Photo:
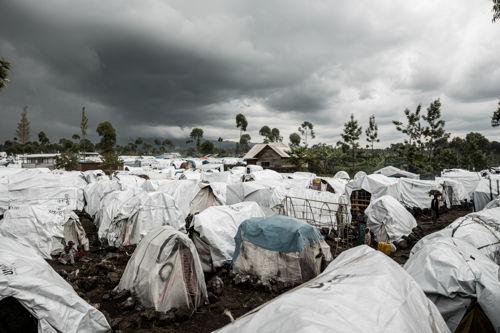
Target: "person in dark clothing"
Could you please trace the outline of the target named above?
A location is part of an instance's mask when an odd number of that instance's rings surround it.
[[[434,194],[434,197],[431,202],[431,210],[432,222],[434,223],[438,221],[439,217],[439,203],[438,194]]]

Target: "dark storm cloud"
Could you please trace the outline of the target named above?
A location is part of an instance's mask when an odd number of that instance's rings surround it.
[[[213,1],[207,2],[148,0],[117,1],[8,0],[0,2],[0,55],[12,60],[11,84],[0,94],[0,140],[11,138],[22,106],[28,105],[34,133],[43,129],[55,139],[78,132],[79,110],[86,105],[93,128],[101,121],[110,120],[117,128],[122,141],[135,136],[183,136],[194,126],[204,127],[208,136],[231,138],[237,135],[233,116],[241,111],[249,117],[251,135],[256,138],[261,125],[278,123],[286,138],[304,120],[316,122],[319,139],[336,143],[343,124],[352,112],[364,124],[373,112],[387,133],[381,133],[385,143],[397,138],[390,121],[401,117],[405,107],[413,109],[421,102],[425,107],[435,98],[442,97],[444,115],[452,118],[448,123],[451,130],[463,133],[463,124],[452,119],[475,112],[482,115],[471,130],[488,130],[488,117],[500,90],[498,26],[490,24],[488,3],[477,5],[465,0],[449,0],[438,3],[428,0],[412,6],[396,1],[385,0],[372,4],[361,0],[348,2],[291,0],[287,1]],[[445,18],[435,13],[451,4],[455,14]]]

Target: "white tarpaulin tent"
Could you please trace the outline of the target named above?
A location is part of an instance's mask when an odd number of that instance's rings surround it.
[[[456,180],[463,184],[468,194],[471,195],[476,188],[479,182],[482,178],[480,173],[459,169],[446,169],[448,170],[443,170],[441,174],[441,178],[447,178]]]
[[[500,208],[492,208],[478,212],[475,212],[459,218],[442,230],[435,232],[421,239],[412,249],[412,253],[415,253],[426,244],[440,238],[444,238],[449,237],[455,239],[459,239],[468,243],[480,251],[486,256],[495,262],[500,265]]]
[[[190,213],[190,205],[193,200],[200,190],[199,182],[196,180],[149,180],[144,183],[142,188],[149,192],[158,191],[163,192],[173,197],[180,212],[180,216],[181,220],[185,220]]]
[[[272,214],[272,209],[281,204],[285,196],[287,191],[283,184],[283,183],[278,184],[270,182],[260,182],[253,181],[249,182],[230,184],[227,185],[226,202],[227,206],[245,201],[253,201],[258,203],[266,212],[266,214]]]
[[[429,301],[418,285],[400,266],[387,256],[366,246],[360,246],[343,252],[319,276],[295,289],[276,298],[218,331],[220,333],[236,332],[240,333],[269,332],[278,333],[299,332],[303,333],[320,332],[391,332],[448,333],[449,331],[443,319],[433,303]]]
[[[196,245],[205,271],[210,271],[214,268],[221,267],[231,262],[234,253],[235,243],[234,238],[237,232],[239,225],[245,220],[254,217],[262,217],[266,215],[257,203],[253,202],[244,202],[228,206],[213,206],[194,216],[193,223],[193,228],[199,234],[194,236]]]
[[[472,197],[474,201],[474,210],[478,211],[482,210],[489,202],[493,200],[500,195],[500,179],[498,175],[489,175],[488,178],[482,178],[472,193]]]
[[[269,181],[274,181],[274,182],[283,180],[284,178],[282,175],[275,171],[273,170],[268,169],[260,171],[255,171],[246,175],[245,176],[245,181],[258,181],[262,182]]]
[[[202,267],[195,247],[188,236],[168,226],[153,229],[138,245],[127,265],[116,291],[129,290],[136,296],[145,307],[154,307],[156,311],[165,312],[171,309],[184,307],[193,310],[207,301],[208,297]]]
[[[45,259],[51,259],[51,254],[54,250],[61,249],[72,240],[75,246],[82,245],[86,251],[89,249],[89,242],[77,215],[63,207],[54,207],[39,205],[33,205],[29,206],[15,206],[6,211],[4,217],[0,222],[0,235],[13,239],[20,243],[33,249]]]
[[[333,178],[337,179],[341,179],[349,182],[350,178],[349,174],[345,171],[338,171],[334,176]]]
[[[94,217],[98,211],[102,200],[107,194],[112,192],[121,190],[121,186],[116,179],[114,180],[105,179],[95,182],[89,183],[84,189],[84,194],[86,203],[85,208],[85,212],[92,217]]]
[[[235,239],[235,249],[233,257],[233,272],[240,276],[255,276],[264,284],[269,284],[272,280],[292,285],[301,283],[320,274],[322,264],[331,260],[330,248],[321,235],[319,230],[306,223],[293,218],[278,215],[274,215],[269,217],[253,218],[246,220],[240,224]]]
[[[9,297],[15,297],[38,321],[38,332],[43,333],[56,333],[60,332],[77,333],[109,332],[111,329],[103,314],[80,298],[70,285],[45,262],[35,251],[16,242],[12,239],[0,236],[0,300]]]
[[[399,178],[393,183],[389,184],[372,194],[372,200],[388,194],[393,197],[403,204],[405,207],[414,208],[422,208],[420,209],[430,208],[432,199],[432,196],[428,193],[434,190],[444,193],[442,185],[436,181],[411,179],[407,178]]]
[[[178,230],[185,230],[185,226],[184,221],[180,219],[180,215],[173,198],[167,194],[162,192],[147,192],[139,188],[132,187],[122,191],[117,191],[107,194],[103,199],[96,217],[96,221],[98,228],[98,235],[100,239],[106,239],[110,245],[117,246],[124,245],[135,244],[151,230],[156,227],[160,226],[169,225]]]
[[[328,184],[333,190],[335,194],[345,194],[345,189],[347,184],[346,180],[329,177],[320,177],[320,179]]]
[[[408,236],[417,225],[415,218],[412,215],[401,203],[391,196],[384,196],[371,201],[370,205],[366,208],[365,213],[368,218],[367,225],[374,234],[377,241],[386,242],[399,242],[403,236]]]
[[[82,210],[84,206],[84,200],[83,189],[87,184],[82,173],[76,172],[52,173],[47,169],[23,169],[23,171],[6,175],[0,179],[0,213],[6,210],[9,206],[27,204],[40,204],[64,206],[69,210]]]
[[[400,178],[420,179],[420,175],[400,169],[393,166],[386,166],[374,172],[374,174],[381,174],[389,177]]]
[[[456,329],[466,314],[469,307],[476,301],[489,319],[496,332],[500,332],[500,295],[499,266],[467,242],[457,238],[439,237],[424,244],[411,256],[404,266],[406,270],[417,282],[426,294],[428,298],[435,303],[446,322],[452,333]]]
[[[121,171],[113,175],[112,179],[117,179],[120,184],[122,189],[125,189],[133,187],[141,187],[144,183],[146,180],[136,175],[128,174],[130,173],[123,171]]]
[[[376,174],[368,175],[365,176],[361,175],[354,179],[349,182],[346,186],[346,194],[350,197],[353,191],[364,190],[372,195],[372,197],[380,191],[385,189],[391,185],[397,184],[398,179],[392,178],[382,175]]]
[[[189,214],[199,213],[208,207],[220,205],[224,204],[226,200],[226,184],[218,182],[207,183],[203,183],[197,180],[189,179],[183,179],[179,180],[168,180],[146,181],[141,187],[147,191],[158,191],[163,192],[173,197],[180,212],[180,218],[184,221]]]
[[[455,206],[459,206],[463,202],[470,199],[470,197],[466,190],[464,185],[460,181],[450,178],[446,178],[436,177],[436,181],[443,187],[443,191],[444,200],[446,200],[447,207]]]

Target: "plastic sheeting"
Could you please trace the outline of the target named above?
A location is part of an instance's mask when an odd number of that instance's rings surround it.
[[[495,328],[496,332],[500,332],[500,295],[499,266],[467,242],[457,238],[440,237],[427,242],[412,255],[404,266],[407,271],[419,284],[430,300],[435,303],[451,331],[455,330],[466,313],[468,307],[476,300]]]
[[[443,170],[441,174],[441,178],[452,179],[458,181],[464,185],[465,189],[470,196],[472,193],[476,188],[480,180],[482,179],[480,173],[476,172],[466,171],[468,170],[454,169],[449,169],[447,170]]]
[[[184,221],[180,219],[180,214],[172,197],[165,193],[161,192],[147,192],[139,188],[129,188],[124,191],[115,191],[105,196],[101,203],[99,211],[96,217],[96,222],[98,226],[98,235],[100,239],[106,239],[110,245],[117,246],[137,243],[146,234],[151,230],[156,227],[164,225],[169,225],[173,227],[177,230],[185,230]]]
[[[218,331],[220,333],[235,332],[242,333],[271,332],[276,333],[301,332],[305,333],[316,332],[391,332],[448,333],[449,330],[434,304],[430,302],[417,284],[400,266],[387,256],[366,246],[360,246],[344,252],[331,263],[321,275],[295,289],[276,298]]]
[[[407,236],[411,233],[413,228],[417,227],[417,222],[410,212],[399,202],[394,198],[390,196],[383,196],[372,201],[365,211],[365,213],[368,217],[367,225],[374,234],[377,241],[388,242],[397,242],[401,240],[403,236]]]
[[[64,206],[69,210],[82,210],[84,205],[83,187],[87,184],[82,174],[78,172],[51,173],[49,169],[20,169],[22,170],[5,168],[5,170],[16,170],[16,172],[8,172],[4,171],[0,172],[0,214],[11,206],[27,204],[40,204]]]
[[[43,205],[33,205],[29,206],[21,206],[13,207],[6,211],[4,217],[0,222],[0,235],[13,239],[20,243],[33,249],[45,259],[51,259],[51,252],[58,249],[62,249],[69,241],[73,241],[75,246],[82,245],[86,251],[88,249],[89,243],[84,230],[76,214],[70,212],[63,208],[42,206]]]
[[[421,239],[412,249],[412,253],[415,253],[428,243],[435,241],[436,239],[449,237],[455,239],[459,239],[468,243],[480,251],[486,256],[495,262],[500,265],[500,208],[493,208],[478,212],[472,213],[458,219],[442,230],[435,232]]]
[[[429,195],[429,191],[436,190],[443,193],[443,188],[440,183],[435,181],[411,179],[407,178],[398,178],[395,183],[389,184],[372,194],[372,200],[380,197],[384,195],[389,195],[395,198],[405,206],[411,208],[419,208],[423,209],[432,207],[431,206],[432,197]]]
[[[90,183],[84,188],[84,193],[86,204],[84,210],[92,217],[94,217],[98,211],[101,203],[105,195],[112,192],[121,190],[121,186],[117,180],[112,180],[107,179],[99,181]]]
[[[413,179],[420,179],[420,175],[400,169],[393,166],[387,166],[385,167],[380,169],[374,172],[374,174],[381,174],[390,177],[401,178],[403,177]]]
[[[470,197],[465,188],[463,184],[457,180],[449,178],[444,178],[436,177],[436,181],[442,185],[444,192],[444,198],[448,207],[461,205],[461,203],[467,200],[470,200]]]
[[[275,171],[268,169],[260,171],[255,171],[246,175],[245,176],[245,181],[258,181],[262,182],[269,181],[280,181],[284,179],[282,175]]]
[[[227,206],[245,201],[253,201],[258,203],[261,207],[265,209],[267,214],[272,214],[272,209],[281,204],[286,195],[287,190],[283,182],[276,183],[270,182],[259,182],[251,181],[253,182],[248,182],[232,184],[227,184],[226,202]]]
[[[58,274],[32,249],[24,246],[7,237],[0,237],[0,300],[9,297],[15,297],[38,321],[38,332],[43,333],[55,333],[59,332],[76,333],[84,333],[105,332],[112,331],[103,314],[81,299],[68,283]]]
[[[202,267],[195,247],[188,236],[167,226],[163,226],[153,230],[140,242],[129,261],[118,286],[115,290],[130,290],[140,301],[146,307],[154,307],[156,311],[165,312],[171,309],[184,307],[193,310],[208,300],[207,292]]]
[[[201,189],[197,180],[148,180],[143,184],[142,188],[149,192],[158,191],[163,192],[173,197],[180,212],[180,218],[184,221],[190,212],[190,206],[192,201]]]
[[[372,175],[360,176],[349,182],[346,186],[346,193],[350,196],[353,191],[361,190],[362,189],[373,195],[375,195],[380,191],[384,189],[393,184],[397,184],[398,179],[387,177],[383,175],[373,174]]]
[[[289,284],[297,284],[319,275],[323,261],[331,261],[330,249],[317,229],[304,222],[288,217],[274,215],[270,217],[248,219],[241,224],[235,238],[235,249],[233,257],[233,270],[236,274],[257,276],[265,284],[273,280]]]
[[[341,194],[341,195],[345,193],[345,189],[347,184],[347,181],[340,179],[328,177],[320,177],[320,179],[325,181],[334,191],[335,194]]]
[[[333,178],[338,179],[340,179],[348,181],[350,180],[350,178],[349,174],[345,171],[338,171],[334,176]]]
[[[493,200],[500,195],[500,179],[492,175],[488,178],[484,178],[480,180],[477,186],[472,193],[472,197],[474,201],[474,207],[476,211],[482,210],[489,202]]]
[[[234,253],[235,245],[234,238],[238,230],[239,225],[245,220],[256,217],[262,217],[266,215],[257,203],[253,202],[244,202],[228,206],[218,206],[210,207],[199,214],[195,215],[193,221],[194,230],[198,233],[201,240],[209,246],[211,263],[204,263],[206,266],[216,268],[220,267],[231,262]]]

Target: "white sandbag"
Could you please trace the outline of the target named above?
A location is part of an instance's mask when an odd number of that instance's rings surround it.
[[[68,283],[58,274],[31,248],[24,246],[9,238],[0,237],[0,300],[9,297],[15,297],[38,321],[38,333],[55,333],[59,332],[80,333],[109,332],[111,329],[103,314],[80,298]]]

